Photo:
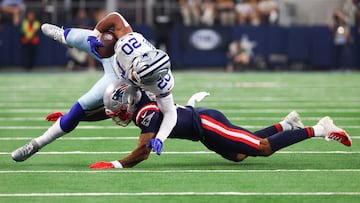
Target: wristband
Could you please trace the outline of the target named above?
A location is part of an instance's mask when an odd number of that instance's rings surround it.
[[[117,160],[115,161],[110,162],[113,164],[114,168],[123,168],[122,164],[118,161]]]

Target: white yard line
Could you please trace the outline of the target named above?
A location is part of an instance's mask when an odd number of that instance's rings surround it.
[[[6,170],[0,171],[0,174],[17,173],[86,173],[120,173],[118,172],[125,173],[280,173],[289,172],[289,173],[293,172],[298,173],[298,172],[307,173],[312,173],[316,172],[320,173],[329,172],[343,173],[348,172],[356,172],[356,173],[360,172],[360,169],[280,169],[258,170],[215,170],[217,169],[211,170],[150,170],[118,169],[114,169],[92,170],[87,170]]]
[[[60,197],[83,196],[81,197],[88,196],[337,196],[341,195],[352,196],[356,196],[360,195],[360,192],[137,192],[133,192],[129,193],[125,192],[113,193],[104,193],[101,192],[97,193],[18,193],[0,194],[0,197]]]
[[[104,154],[128,154],[132,151],[117,151],[119,152],[113,151],[92,152],[86,151],[69,151],[63,152],[57,151],[53,151],[51,152],[38,152],[37,155],[84,155],[95,154],[99,155]],[[360,154],[360,151],[279,151],[275,153],[278,154],[312,154],[310,155],[317,154]],[[181,155],[185,154],[188,155],[209,154],[215,154],[215,152],[209,151],[176,151],[168,152],[162,152],[162,154],[175,155]],[[0,152],[0,155],[9,155],[12,153],[8,152]]]
[[[16,129],[22,130],[26,129],[27,130],[34,130],[43,129],[47,129],[50,127],[48,126],[0,126],[0,130],[18,130]],[[102,126],[88,125],[84,125],[82,126],[78,126],[77,129],[119,129],[117,130],[125,129],[121,127],[116,125],[110,126]],[[138,127],[134,126],[127,126],[126,129],[138,129]]]
[[[119,136],[117,137],[113,136],[95,137],[79,137],[75,136],[77,137],[62,137],[57,140],[72,140],[77,141],[88,140],[86,141],[93,140],[138,140],[138,136],[130,136],[132,137],[124,136]],[[32,139],[32,137],[0,137],[0,141],[15,141],[24,140],[26,141]],[[351,136],[351,139],[360,139],[360,136]],[[318,138],[316,139],[320,139],[322,138]]]
[[[32,130],[45,129],[45,130],[49,128],[49,126],[0,126],[0,130],[24,130],[24,129],[28,130]],[[93,129],[95,130],[102,129],[125,129],[116,125],[110,126],[105,126],[85,125],[81,125],[83,126],[79,126],[75,129]],[[241,127],[246,128],[257,129],[261,129],[265,127],[266,126],[260,125],[241,125]],[[340,127],[346,129],[360,129],[360,125],[342,125],[338,127]],[[138,129],[138,127],[134,126],[127,126],[126,129]]]
[[[284,113],[292,111],[294,109],[289,109],[286,108],[282,109],[226,109],[222,110],[223,112],[228,113],[264,113],[262,114],[269,113]],[[318,109],[296,109],[298,112],[303,113],[355,113],[359,113],[360,109],[349,109],[343,108],[339,109],[331,108],[320,108]],[[3,109],[2,108],[1,113],[49,113],[55,111],[61,111],[66,112],[69,110],[67,109],[31,109],[27,108],[23,109],[18,108],[20,109]]]
[[[282,117],[258,117],[260,116],[252,117],[242,117],[232,116],[228,116],[229,121],[230,120],[243,121],[276,121],[281,120],[284,118]],[[0,121],[42,121],[46,122],[45,117],[46,116],[41,116],[43,117],[0,117]],[[359,121],[360,119],[360,117],[335,117],[336,121]],[[302,121],[316,121],[320,119],[322,117],[320,116],[318,117],[304,117],[303,116]]]

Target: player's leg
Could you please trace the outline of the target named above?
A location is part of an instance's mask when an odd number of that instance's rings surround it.
[[[253,133],[259,137],[264,138],[268,137],[282,131],[292,130],[304,128],[304,126],[299,115],[296,111],[292,111],[281,121],[280,122],[266,128],[257,131]]]
[[[96,59],[100,61],[102,61],[90,51],[89,46],[87,41],[87,37],[91,34],[92,31],[87,29],[75,28],[68,28],[64,29],[55,25],[44,23],[41,27],[42,32],[47,36],[63,44],[68,46],[73,47],[86,52],[91,55]]]
[[[259,149],[260,155],[264,155],[267,156],[281,149],[294,144],[313,137],[321,137],[329,141],[337,141],[341,143],[346,146],[351,146],[352,142],[350,136],[342,129],[336,126],[333,122],[329,117],[324,117],[314,126],[296,130],[288,131],[283,131],[267,138],[261,141]]]
[[[92,88],[75,103],[68,113],[61,117],[45,132],[40,136],[34,139],[29,143],[19,148],[12,153],[12,158],[16,161],[24,161],[34,154],[40,149],[60,137],[72,131],[84,117],[86,111],[90,111],[99,107],[103,105],[103,94],[109,84],[118,79],[118,78],[114,72],[111,73],[107,72]]]
[[[248,130],[232,124],[221,112],[215,110],[209,109],[199,110],[203,130],[201,142],[209,149],[216,152],[226,159],[234,161],[240,161],[244,159],[248,155],[254,155],[258,154],[258,149],[262,138],[258,137]]]

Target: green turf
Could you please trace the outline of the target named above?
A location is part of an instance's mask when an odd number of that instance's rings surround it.
[[[355,72],[350,74],[320,72],[308,73],[238,73],[230,74],[218,72],[178,72],[174,71],[176,83],[174,90],[175,102],[184,105],[191,94],[198,91],[207,91],[212,94],[198,105],[218,109],[224,112],[232,122],[252,130],[260,129],[281,120],[290,110],[298,110],[305,125],[313,125],[322,117],[328,115],[332,117],[337,125],[345,129],[353,137],[353,147],[345,147],[335,142],[327,142],[322,139],[311,139],[286,148],[270,157],[253,157],[239,163],[230,162],[209,151],[200,143],[181,140],[167,140],[164,146],[164,152],[160,157],[152,154],[148,160],[131,169],[96,171],[88,169],[88,165],[100,160],[111,161],[123,157],[136,146],[139,131],[132,125],[127,128],[118,127],[107,121],[81,123],[75,131],[44,148],[37,155],[22,163],[16,163],[9,158],[12,151],[45,131],[52,124],[45,121],[44,116],[53,111],[65,111],[101,77],[101,73],[91,74],[86,73],[50,74],[0,74],[0,202],[54,203],[67,202],[219,202],[318,202],[322,203],[335,202],[360,202],[360,82],[360,74]]]

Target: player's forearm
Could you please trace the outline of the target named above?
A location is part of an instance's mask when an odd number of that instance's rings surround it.
[[[173,98],[172,94],[162,98],[157,98],[157,103],[160,110],[163,114],[163,119],[158,132],[155,138],[159,138],[163,143],[169,135],[176,124],[177,122],[177,112],[176,107],[174,104]]]
[[[104,107],[98,107],[100,108],[90,111],[86,111],[85,113],[85,117],[80,120],[82,121],[98,121],[103,120],[111,118],[110,117],[106,115]]]
[[[121,163],[123,169],[124,168],[130,168],[145,160],[149,157],[151,150],[152,149],[147,147],[147,142],[148,144],[149,140],[155,137],[155,134],[153,133],[144,133],[139,136],[139,139],[138,144],[136,149],[131,152],[128,156],[118,161]]]
[[[109,14],[101,20],[99,21],[95,27],[94,31],[95,35],[97,32],[102,33],[109,30],[111,28],[113,28],[115,36],[118,39],[123,35],[129,32],[132,32],[132,29],[128,23],[120,14],[116,12],[113,12]]]
[[[142,145],[137,148],[130,154],[126,157],[118,161],[121,163],[121,164],[123,168],[129,168],[133,167],[148,158],[151,151],[151,149],[146,147],[146,145]]]

